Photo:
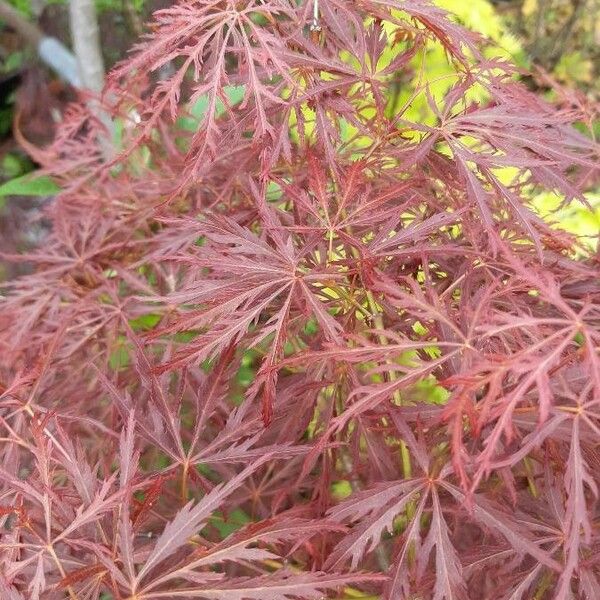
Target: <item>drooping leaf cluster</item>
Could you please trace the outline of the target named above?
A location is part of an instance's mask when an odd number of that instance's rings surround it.
[[[52,146],[32,153],[62,190],[47,211],[53,230],[36,252],[6,258],[31,264],[31,273],[3,286],[0,307],[0,596],[9,599],[148,600],[158,598],[263,599],[342,597],[450,600],[597,599],[600,595],[598,484],[600,477],[600,260],[586,242],[540,218],[530,200],[540,189],[560,195],[564,205],[585,201],[584,192],[597,181],[598,146],[572,123],[586,120],[576,104],[551,105],[519,84],[511,65],[484,52],[485,43],[427,0],[191,0],[157,12],[148,37],[112,72],[106,94],[115,123],[116,158],[107,163],[104,125],[83,104],[71,106]],[[443,94],[433,93],[426,76],[429,48],[441,45],[452,70]]]

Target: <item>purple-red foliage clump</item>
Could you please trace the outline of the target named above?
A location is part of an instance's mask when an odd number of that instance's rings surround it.
[[[552,106],[516,82],[513,67],[483,51],[483,42],[424,0],[258,0],[191,0],[157,12],[149,35],[111,75],[105,96],[110,100],[120,154],[108,162],[105,131],[85,104],[71,106],[53,144],[34,155],[62,189],[47,211],[53,230],[36,252],[10,258],[31,264],[30,273],[4,285],[0,307],[0,597],[4,599],[139,600],[185,598],[278,600],[362,597],[396,600],[597,600],[600,596],[600,355],[600,258],[538,216],[528,198],[545,189],[574,204],[597,179],[598,146],[571,124],[586,120],[575,100]],[[390,86],[403,84],[432,41],[442,44],[455,76],[444,98],[435,98],[425,83],[416,89],[435,118],[411,123],[405,103],[390,108]],[[184,108],[200,101],[205,108],[192,128]],[[476,87],[488,100],[469,100]],[[393,60],[380,59],[392,47]]]

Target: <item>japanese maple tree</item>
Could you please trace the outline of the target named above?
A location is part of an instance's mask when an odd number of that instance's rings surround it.
[[[9,599],[134,600],[197,598],[232,600],[364,597],[394,600],[597,600],[600,596],[600,450],[600,256],[587,241],[566,233],[536,211],[531,199],[542,190],[558,195],[563,206],[586,202],[584,192],[598,182],[598,146],[584,130],[591,111],[573,93],[552,104],[519,85],[515,68],[428,0],[183,0],[155,14],[150,33],[110,75],[104,99],[114,121],[115,157],[106,159],[106,129],[83,102],[70,107],[51,146],[28,149],[62,190],[47,208],[52,232],[31,254],[4,257],[32,265],[29,274],[3,285],[0,306],[0,597]],[[443,48],[448,72],[440,86],[427,75],[431,48]]]

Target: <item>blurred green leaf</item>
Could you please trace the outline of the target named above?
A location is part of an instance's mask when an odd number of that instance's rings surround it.
[[[187,131],[196,131],[203,119],[209,104],[209,99],[207,95],[202,95],[194,102],[189,110],[189,116],[181,117],[178,121],[178,125],[183,129]],[[245,94],[245,86],[225,86],[224,90],[227,97],[227,101],[231,107],[241,102]],[[218,117],[224,113],[225,109],[224,103],[219,99],[217,99],[215,110],[215,117]]]
[[[146,331],[151,330],[157,325],[161,318],[162,317],[158,314],[147,313],[149,314],[142,315],[136,318],[128,320],[130,325],[134,331]]]
[[[32,169],[31,161],[19,154],[12,152],[7,152],[2,159],[1,168],[2,176],[9,179],[15,178],[31,171]]]
[[[224,539],[251,521],[250,517],[241,509],[234,509],[225,519],[222,512],[216,511],[209,520],[209,521],[219,532],[222,539]]]
[[[1,70],[5,73],[10,73],[22,67],[25,60],[25,56],[24,52],[19,50],[10,53],[3,62]]]
[[[35,175],[29,173],[18,177],[14,178],[0,185],[0,197],[12,195],[29,196],[48,196],[56,194],[60,189],[49,177],[45,176],[35,177]]]

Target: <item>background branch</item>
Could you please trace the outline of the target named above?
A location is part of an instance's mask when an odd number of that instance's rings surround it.
[[[104,83],[104,65],[100,47],[99,27],[93,0],[70,0],[69,7],[70,26],[72,43],[77,60],[82,81],[84,87],[98,94],[102,91]]]
[[[36,50],[40,59],[60,77],[76,88],[80,88],[82,84],[77,65],[77,60],[70,50],[55,38],[46,36],[40,28],[23,17],[20,13],[4,0],[0,0],[0,19],[21,36],[26,42]]]

